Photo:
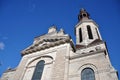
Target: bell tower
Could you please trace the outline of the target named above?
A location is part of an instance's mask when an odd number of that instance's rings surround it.
[[[90,20],[90,15],[89,14],[86,10],[82,8],[80,11],[79,15],[78,16],[78,23],[75,28],[76,30],[76,45],[79,45],[86,46],[93,42],[97,40],[102,40],[101,36],[98,29],[98,25],[91,19]]]
[[[118,80],[117,73],[117,72],[112,65],[110,61],[108,52],[105,41],[103,41],[99,32],[98,25],[91,19],[89,14],[86,10],[82,8],[78,16],[78,22],[76,26],[75,25],[76,41],[76,50],[75,55],[71,54],[70,59],[70,64],[69,75],[71,76],[69,80]]]

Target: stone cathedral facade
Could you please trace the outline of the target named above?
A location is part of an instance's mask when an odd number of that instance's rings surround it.
[[[41,36],[35,38],[33,44],[27,48],[22,51],[22,58],[17,68],[13,69],[9,69],[5,72],[3,74],[0,80],[118,80],[118,77],[117,72],[113,67],[111,64],[109,57],[107,48],[105,42],[103,41],[99,31],[98,26],[92,19],[90,19],[89,15],[86,11],[85,9],[81,9],[80,14],[79,12],[78,18],[79,22],[76,24],[75,28],[76,42],[76,46],[73,42],[71,38],[68,34],[65,34],[63,29],[60,29],[60,31],[57,31],[56,27],[50,27],[47,33]]]

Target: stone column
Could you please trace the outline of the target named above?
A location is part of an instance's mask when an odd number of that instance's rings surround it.
[[[57,50],[56,58],[54,64],[52,78],[52,80],[64,80],[65,72],[65,55],[67,51],[67,48],[65,47],[61,48],[59,48],[58,52]]]

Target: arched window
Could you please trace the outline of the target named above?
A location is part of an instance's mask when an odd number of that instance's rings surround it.
[[[42,60],[38,62],[35,69],[32,79],[33,80],[41,80],[42,75],[44,67],[45,62],[46,61]]]
[[[87,27],[88,35],[89,39],[93,39],[92,31],[90,25],[87,25]]]
[[[90,68],[86,68],[82,70],[81,75],[81,80],[95,80],[95,76],[94,71]]]

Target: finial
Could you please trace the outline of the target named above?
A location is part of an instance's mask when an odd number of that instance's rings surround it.
[[[83,8],[82,7],[80,11],[87,11]]]
[[[82,7],[78,16],[78,20],[80,21],[84,19],[89,19],[89,15],[87,11],[83,8]]]
[[[48,33],[52,33],[57,31],[57,29],[55,25],[54,24],[49,28]]]

